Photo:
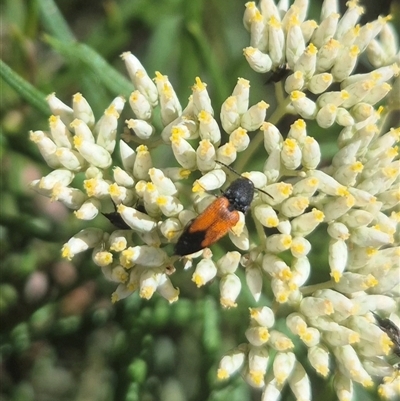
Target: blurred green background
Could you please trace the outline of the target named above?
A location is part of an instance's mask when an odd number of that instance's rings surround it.
[[[251,71],[242,55],[242,49],[248,45],[248,34],[241,23],[245,0],[109,0],[99,1],[1,0],[1,58],[21,79],[21,86],[13,87],[1,79],[0,140],[1,173],[0,234],[1,275],[0,280],[0,401],[106,401],[111,400],[148,401],[259,400],[260,393],[249,388],[239,377],[224,383],[216,383],[216,370],[221,354],[243,341],[248,319],[248,306],[255,304],[250,294],[244,288],[236,310],[220,311],[217,282],[198,291],[190,280],[191,272],[180,272],[174,275],[174,284],[181,288],[181,300],[172,306],[156,295],[151,301],[143,301],[136,294],[114,305],[109,301],[115,285],[106,281],[98,267],[91,262],[90,252],[76,257],[72,263],[60,259],[60,247],[75,233],[91,224],[80,222],[64,207],[32,192],[28,187],[29,182],[50,172],[34,144],[29,141],[28,130],[47,130],[49,113],[43,96],[53,92],[68,105],[75,92],[81,92],[90,104],[98,119],[114,97],[120,94],[129,94],[124,65],[119,56],[123,51],[131,51],[141,60],[151,77],[156,69],[169,77],[181,101],[185,105],[196,75],[207,83],[215,111],[231,92],[239,76],[251,80],[251,104],[263,100],[274,106],[274,88],[265,85],[266,77]],[[379,14],[387,14],[391,6],[398,23],[399,8],[396,2],[371,0],[364,21],[372,20]],[[314,399],[335,400],[330,381],[320,380],[308,369],[313,381]],[[327,160],[334,150],[335,132],[321,132],[314,126],[313,133],[321,143]],[[310,16],[318,21],[321,1],[311,1]],[[110,230],[106,220],[99,218],[94,224]],[[290,391],[284,391],[282,400],[293,400]],[[359,391],[363,399],[373,399],[374,395]]]

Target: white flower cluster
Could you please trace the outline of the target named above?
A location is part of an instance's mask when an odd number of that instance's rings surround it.
[[[374,107],[391,89],[388,81],[399,74],[397,41],[385,17],[361,27],[356,24],[363,10],[355,1],[349,1],[347,12],[340,18],[335,0],[323,1],[320,24],[306,19],[308,0],[296,0],[289,10],[284,0],[277,7],[272,0],[262,0],[258,7],[252,2],[246,4],[244,22],[251,35],[251,47],[245,49],[245,56],[253,69],[262,73],[283,65],[292,71],[283,84],[289,97],[282,100],[280,114],[293,113],[300,115],[284,136],[272,122],[265,122],[268,106],[264,101],[249,105],[250,83],[240,77],[231,95],[225,100],[216,119],[205,84],[197,77],[187,106],[182,107],[168,78],[157,71],[153,81],[136,57],[128,52],[122,55],[135,89],[128,100],[135,117],[125,122],[131,133],[118,142],[122,166],[113,166],[118,118],[124,106],[124,99],[117,97],[96,124],[90,107],[80,93],[74,96],[72,109],[51,94],[47,99],[52,112],[49,132],[35,131],[30,134],[53,172],[32,184],[33,189],[72,208],[78,219],[91,220],[103,212],[117,228],[112,234],[96,228],[87,228],[72,237],[63,247],[62,255],[69,259],[91,248],[94,260],[108,279],[118,284],[112,298],[115,302],[137,291],[148,300],[156,291],[172,303],[178,299],[179,291],[170,281],[177,257],[167,254],[167,244],[176,242],[187,224],[216,199],[207,192],[221,188],[226,180],[225,170],[216,161],[231,165],[241,151],[248,161],[263,141],[265,152],[263,170],[243,173],[256,187],[269,194],[257,193],[250,209],[256,228],[255,236],[248,232],[243,214],[228,234],[235,246],[244,252],[228,252],[216,262],[209,249],[184,259],[186,268],[192,267],[194,256],[204,256],[195,266],[192,279],[199,288],[218,276],[220,285],[220,302],[223,307],[235,307],[242,285],[237,270],[243,268],[249,289],[257,302],[261,300],[265,283],[271,288],[276,306],[273,310],[266,306],[250,309],[250,327],[245,331],[248,343],[239,345],[221,360],[218,377],[224,379],[239,371],[251,386],[263,389],[262,401],[279,400],[283,385],[288,384],[297,400],[312,400],[309,376],[297,356],[293,340],[296,336],[306,349],[310,365],[322,376],[334,375],[334,386],[339,400],[352,400],[354,382],[371,387],[374,377],[390,376],[395,370],[383,358],[391,352],[393,340],[380,328],[371,312],[387,316],[399,327],[400,269],[400,249],[396,235],[400,214],[394,208],[400,203],[398,147],[400,128],[383,129],[383,111]],[[305,287],[311,271],[308,253],[316,252],[306,237],[323,223],[330,249],[326,269],[331,281]],[[338,139],[339,150],[328,167],[320,168],[321,152],[318,142],[308,134],[305,119],[313,119],[323,129],[335,124],[343,127]],[[168,146],[180,167],[160,167],[154,161],[151,146]],[[181,203],[183,187],[179,181],[188,178],[192,171],[201,171],[202,177],[192,183],[193,201],[191,205]],[[380,385],[379,392],[383,397],[392,398],[400,394],[400,374]],[[375,70],[363,74],[351,75],[362,52],[366,52]],[[275,330],[274,326],[282,303],[293,312],[286,317],[286,330]],[[76,188],[76,175],[84,177],[82,187]],[[340,90],[329,91],[329,85],[340,82]],[[264,228],[273,229],[275,233],[267,236]],[[161,120],[162,130],[156,128],[157,117]],[[138,145],[135,149],[127,143],[132,140]]]

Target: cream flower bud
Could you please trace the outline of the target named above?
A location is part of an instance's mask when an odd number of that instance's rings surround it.
[[[69,170],[76,172],[81,171],[87,164],[86,160],[76,151],[68,148],[58,148],[55,153],[56,157],[57,157],[60,164]]]
[[[149,177],[149,171],[153,165],[150,153],[146,145],[139,145],[136,150],[136,156],[134,160],[133,170],[133,174],[137,179],[142,180],[147,180]]]
[[[355,198],[350,194],[346,194],[331,200],[326,203],[323,208],[323,212],[325,216],[325,221],[330,222],[336,220],[350,210],[355,204]]]
[[[115,204],[123,203],[128,204],[132,203],[132,201],[134,197],[134,193],[132,190],[128,189],[123,186],[119,186],[118,184],[114,183],[109,186],[109,193],[111,197],[111,198]]]
[[[283,165],[289,170],[295,170],[301,163],[302,153],[298,143],[295,139],[287,138],[283,143],[281,153],[281,157]]]
[[[322,21],[318,27],[314,32],[311,40],[314,45],[318,48],[322,47],[325,43],[331,39],[335,33],[338,22],[340,16],[337,12],[333,12],[320,20]]]
[[[95,197],[99,199],[108,197],[109,195],[109,183],[103,179],[91,178],[92,179],[84,180],[84,183],[83,181],[85,191],[89,197]]]
[[[126,284],[122,283],[117,287],[116,291],[113,292],[111,296],[111,302],[114,303],[126,298],[133,293],[136,289],[136,287],[133,287],[130,283]]]
[[[338,109],[337,107],[336,120],[337,124],[341,125],[342,126],[347,127],[352,125],[356,123],[355,122],[353,118],[349,112],[345,109],[340,107]]]
[[[274,359],[273,366],[273,370],[275,378],[279,384],[285,383],[288,378],[291,374],[294,368],[296,362],[296,358],[294,353],[290,352],[278,352]]]
[[[161,115],[162,122],[164,126],[168,124],[180,116],[182,112],[182,108],[179,101],[177,96],[173,88],[166,75],[162,75],[160,72],[156,71],[156,76],[154,80],[156,84],[159,96],[160,111]]]
[[[307,324],[305,318],[304,320],[304,316],[298,313],[292,313],[286,317],[286,324],[293,334],[298,335],[301,339],[306,335],[307,331]]]
[[[74,173],[66,169],[56,169],[40,179],[39,183],[39,187],[46,190],[51,190],[57,183],[63,186],[67,186],[71,183],[75,176]]]
[[[129,230],[116,230],[111,233],[109,238],[108,240],[109,248],[111,251],[120,252],[126,249],[130,235],[130,234]]]
[[[365,295],[358,296],[351,300],[353,301],[354,307],[358,312],[359,315],[364,315],[372,310],[377,311],[381,310],[387,312],[393,312],[397,310],[397,305],[395,300],[391,297],[383,295]]]
[[[233,146],[234,146],[237,152],[241,152],[245,150],[248,146],[250,142],[250,139],[248,135],[246,130],[240,127],[239,127],[232,132],[229,137],[229,143]]]
[[[299,181],[298,181],[294,184],[292,193],[295,197],[301,195],[307,197],[311,197],[315,192],[318,188],[319,182],[317,178],[311,177],[310,178],[306,178]]]
[[[218,148],[217,152],[217,156],[216,159],[224,163],[225,164],[229,165],[235,160],[237,156],[237,152],[235,147],[230,143],[229,142],[224,145]]]
[[[81,94],[82,93],[76,93],[73,97],[73,109],[75,118],[81,120],[89,127],[91,128],[93,127],[95,122],[95,118],[92,110],[90,106],[86,100]]]
[[[269,19],[268,24],[269,56],[271,60],[274,65],[279,65],[283,63],[284,57],[284,44],[285,40],[282,25],[278,19],[273,16]]]
[[[52,114],[53,114],[60,117],[62,122],[67,126],[68,126],[73,119],[74,117],[74,113],[73,109],[68,106],[55,96],[55,93],[50,93],[46,98],[46,100],[51,110]]]
[[[392,86],[385,82],[376,85],[364,98],[364,102],[374,105],[384,98],[392,89]]]
[[[199,131],[200,137],[204,140],[209,140],[213,144],[217,146],[220,144],[221,139],[221,135],[220,130],[218,124],[212,115],[212,114],[203,110],[198,114],[199,126]]]
[[[305,283],[309,279],[311,270],[311,265],[309,260],[306,256],[302,256],[298,258],[295,258],[292,263],[292,270],[293,274],[289,284],[293,289],[297,289]]]
[[[93,252],[92,259],[94,263],[98,266],[102,267],[110,265],[113,261],[113,256],[111,252],[105,251],[100,250],[101,247],[98,247],[98,249],[95,248]],[[124,282],[128,280],[128,275],[127,273],[120,278],[120,282]]]
[[[275,149],[280,149],[282,145],[283,141],[283,138],[280,132],[276,126],[268,122],[264,122],[261,126],[260,129],[264,134],[264,146],[266,150],[269,154]]]
[[[160,295],[171,303],[175,302],[178,300],[180,291],[179,289],[174,287],[169,277],[165,274],[161,276],[157,289],[157,291]]]
[[[329,41],[319,48],[317,56],[316,67],[316,72],[319,73],[327,71],[332,67],[336,59],[338,53],[340,49],[340,42],[334,39],[330,39]]]
[[[240,115],[238,111],[238,102],[236,96],[229,96],[224,102],[221,107],[221,111],[220,115],[222,127],[227,133],[231,133],[240,126]]]
[[[350,28],[354,27],[365,10],[360,6],[359,6],[357,1],[348,2],[346,11],[340,20],[336,32],[336,37],[340,39],[345,32],[347,32]]]
[[[292,277],[292,273],[288,265],[282,260],[274,254],[266,253],[263,258],[262,266],[265,272],[266,272],[273,277],[277,278],[282,281],[289,281]]]
[[[241,117],[241,126],[249,131],[254,131],[260,128],[266,117],[266,110],[270,107],[265,101],[261,101],[255,105],[250,107]]]
[[[300,258],[307,255],[310,251],[311,249],[311,245],[309,241],[303,237],[299,236],[300,237],[294,237],[292,240],[292,244],[290,249],[292,254],[294,258]]]
[[[248,287],[256,302],[258,302],[260,298],[262,290],[263,280],[262,272],[261,271],[260,267],[256,264],[252,264],[248,266],[247,266],[245,271],[246,281]]]
[[[333,303],[329,300],[312,297],[305,298],[301,301],[300,306],[300,312],[307,316],[311,316],[312,317],[330,315],[334,312]]]
[[[256,217],[263,226],[268,227],[276,227],[279,223],[279,219],[275,211],[271,206],[265,205],[257,205],[254,210],[255,217]]]
[[[176,238],[180,236],[182,228],[182,226],[180,222],[177,218],[168,218],[161,223],[160,227],[160,231],[163,236],[171,242]]]
[[[126,122],[128,128],[134,131],[135,135],[139,138],[143,140],[147,140],[148,139],[154,134],[155,130],[154,126],[143,120],[137,119],[128,119],[130,120],[125,120],[125,124]]]
[[[225,172],[221,169],[217,169],[209,172],[204,175],[199,179],[195,181],[192,190],[193,192],[197,192],[212,191],[219,188],[223,185],[226,180],[226,176]]]
[[[74,130],[75,134],[75,136],[78,136],[84,140],[90,143],[95,143],[95,139],[93,134],[91,130],[87,124],[83,121],[79,119],[75,119],[70,123],[70,127]]]
[[[247,80],[243,78],[238,78],[238,79],[237,83],[232,93],[232,95],[236,97],[237,98],[237,102],[238,112],[241,114],[245,113],[248,109],[249,104],[250,82]],[[249,128],[244,127],[247,129]]]
[[[183,209],[183,206],[177,198],[172,196],[161,195],[156,198],[156,202],[161,211],[164,215],[168,217],[175,216],[180,213]]]
[[[315,75],[311,78],[307,84],[307,87],[312,93],[317,94],[324,93],[332,83],[333,79],[332,75],[328,73],[321,73]]]
[[[294,71],[300,71],[303,73],[305,80],[309,80],[314,74],[316,68],[317,48],[311,42],[298,59],[294,66]]]
[[[101,229],[93,228],[88,228],[82,230],[71,238],[67,243],[63,245],[62,250],[62,257],[70,260],[77,254],[85,251],[98,245],[102,240],[103,236],[103,232]]]
[[[247,351],[245,345],[241,345],[232,350],[221,359],[218,370],[217,375],[218,379],[221,380],[229,378],[233,374],[241,368],[245,360],[246,356],[245,352]]]
[[[251,20],[250,31],[250,45],[259,49],[263,51],[266,51],[268,47],[268,28],[263,17],[261,13],[256,9]]]
[[[234,252],[229,252],[227,253],[219,259],[217,263],[218,271],[219,275],[222,275],[230,273],[234,273],[237,269],[239,265],[241,254],[236,251],[232,251]]]
[[[257,347],[261,346],[266,343],[269,339],[269,332],[267,328],[268,327],[257,326],[256,327],[252,327],[248,328],[245,332],[245,335],[250,344]]]
[[[51,200],[57,200],[64,204],[67,207],[71,209],[76,209],[80,208],[83,203],[87,198],[85,194],[81,190],[74,188],[62,186],[62,185],[58,183],[53,187]]]
[[[243,22],[244,26],[247,31],[250,31],[251,25],[252,20],[255,14],[259,11],[255,3],[256,2],[248,2],[246,3],[245,4],[245,9],[246,7],[243,17]]]
[[[329,353],[326,348],[321,345],[317,345],[309,348],[307,356],[310,363],[313,367],[317,373],[326,378],[329,373]]]
[[[318,124],[321,128],[327,128],[329,127],[335,122],[337,114],[337,108],[338,107],[333,104],[327,104],[321,108],[318,112],[316,116],[316,120]]]
[[[106,149],[110,154],[114,151],[116,143],[116,135],[117,131],[118,119],[120,115],[113,103],[105,110],[103,115],[95,126],[94,131],[97,135],[96,143]],[[123,104],[125,101],[123,99]]]
[[[295,196],[289,198],[283,202],[281,207],[281,211],[285,216],[290,217],[294,217],[298,216],[303,213],[305,209],[309,206],[309,202],[308,198],[301,196]]]
[[[305,236],[311,233],[320,223],[324,221],[324,216],[323,212],[318,210],[314,208],[311,212],[304,214],[293,219],[291,223],[292,227],[292,236]]]
[[[221,278],[220,285],[220,301],[221,305],[225,308],[236,307],[237,305],[235,301],[240,293],[241,289],[241,282],[238,276],[234,274],[228,274]]]
[[[327,231],[331,238],[336,239],[346,240],[349,238],[350,234],[348,229],[346,225],[342,223],[338,222],[334,222],[330,224],[329,223]]]
[[[273,326],[275,322],[275,316],[272,310],[268,307],[264,306],[264,307],[253,308],[249,308],[251,320],[257,323],[258,325],[263,326],[269,328]]]
[[[387,233],[380,230],[374,227],[360,226],[362,227],[358,227],[351,232],[351,240],[354,244],[365,247],[370,247],[368,246],[376,247],[393,243],[393,238],[392,234]]]
[[[321,108],[328,104],[331,104],[336,106],[340,106],[345,100],[349,98],[349,93],[345,90],[341,90],[343,91],[329,91],[322,94],[318,97],[317,101],[317,105]]]
[[[121,252],[121,264],[124,266],[131,266],[137,264],[146,266],[151,267],[157,267],[163,265],[167,260],[167,256],[165,252],[161,249],[145,245],[140,246],[130,247]]]
[[[292,239],[290,235],[282,234],[275,234],[268,237],[266,243],[266,248],[268,252],[275,253],[279,253],[284,251],[290,248]]]
[[[301,117],[313,119],[316,115],[317,109],[316,105],[311,99],[307,98],[305,93],[300,91],[293,91],[290,95],[291,103],[296,111]]]
[[[268,182],[276,182],[279,178],[281,175],[281,164],[280,149],[276,149],[271,151],[264,164],[263,168],[263,172],[267,178]]]
[[[270,337],[268,342],[271,347],[278,351],[286,351],[294,348],[294,345],[290,338],[288,337],[284,334],[276,330],[272,330],[270,333]]]
[[[150,299],[156,291],[161,281],[161,278],[164,274],[161,269],[155,268],[149,268],[144,270],[140,276],[140,289],[139,293],[140,297],[146,299]]]
[[[124,62],[131,80],[136,88],[141,94],[145,96],[149,103],[154,107],[158,102],[158,92],[156,86],[147,73],[145,69],[138,59],[134,55],[129,52],[125,52],[120,56]]]
[[[205,111],[213,115],[214,115],[213,109],[211,105],[211,101],[206,88],[207,85],[201,81],[200,77],[196,77],[196,83],[192,86],[193,100],[193,111],[194,115],[198,115],[200,112]]]
[[[258,49],[253,47],[246,47],[243,52],[245,57],[251,68],[255,71],[259,73],[264,73],[270,71],[272,67],[272,61],[269,55],[262,52]]]
[[[58,148],[59,147],[65,147],[71,150],[72,146],[72,136],[66,125],[64,124],[59,116],[52,115],[49,119],[49,124],[51,132],[51,136]]]
[[[92,165],[104,169],[110,167],[112,163],[112,159],[110,153],[105,149],[103,147],[85,140],[82,137],[76,136],[74,138],[74,145],[82,156]]]
[[[74,211],[75,216],[79,219],[82,220],[92,220],[98,215],[101,208],[101,204],[99,200],[94,198],[90,198],[85,201],[78,210]]]
[[[361,102],[361,103],[356,104],[351,110],[351,114],[353,118],[354,118],[356,122],[364,121],[366,120],[375,114],[375,110],[373,106],[369,104]]]
[[[261,397],[261,401],[278,401],[282,398],[281,397],[283,385],[278,383],[276,379],[274,378],[267,383],[264,389]]]
[[[117,184],[125,187],[130,188],[134,186],[135,182],[132,176],[130,175],[124,170],[119,167],[115,167],[113,170],[113,177],[116,183]]]
[[[197,265],[195,270],[192,276],[192,281],[196,284],[198,288],[206,284],[210,281],[214,279],[217,273],[217,269],[215,265],[211,259],[202,259]]]
[[[335,196],[341,196],[346,195],[346,188],[334,179],[327,174],[322,171],[318,170],[314,170],[309,174],[313,177],[317,178],[319,182],[319,190],[320,190],[328,195]]]
[[[132,110],[137,118],[143,120],[150,120],[152,116],[153,109],[146,97],[139,91],[135,90],[136,91],[132,92],[129,98],[129,103]]]
[[[295,72],[287,77],[285,81],[285,89],[286,93],[290,94],[293,91],[300,91],[304,86],[305,81],[304,78],[304,74],[300,71],[295,71]]]
[[[295,65],[299,58],[303,53],[305,49],[305,43],[297,16],[293,16],[288,22],[287,32],[286,37],[286,59],[289,66],[293,71]]]
[[[301,23],[300,27],[301,27],[302,34],[304,38],[305,43],[308,43],[311,39],[313,33],[318,26],[318,24],[313,20],[305,20],[305,21]]]
[[[172,145],[172,149],[175,157],[178,162],[183,168],[191,170],[195,168],[196,162],[196,153],[192,146],[180,135],[176,133],[173,133],[170,138]]]
[[[121,160],[124,168],[128,173],[132,173],[136,155],[135,151],[125,142],[121,140],[120,141],[119,143]]]
[[[302,155],[302,163],[303,167],[307,169],[312,170],[316,168],[320,162],[321,158],[321,153],[319,145],[317,141],[313,137],[307,136],[303,142]]]
[[[61,165],[56,154],[57,148],[56,144],[42,131],[30,131],[30,140],[32,141],[37,145],[40,152],[46,163],[52,168],[57,168]]]
[[[291,389],[297,400],[311,400],[312,397],[311,392],[311,386],[309,378],[305,370],[301,364],[297,360],[291,375],[287,378]]]
[[[240,218],[237,224],[233,227],[231,229],[228,234],[230,239],[234,245],[238,248],[242,250],[248,250],[250,244],[249,239],[249,235],[247,227],[245,225],[245,219],[243,213],[239,212]]]
[[[375,277],[370,274],[366,276],[360,274],[349,272],[344,272],[339,282],[334,284],[334,288],[338,291],[346,293],[351,293],[359,291],[364,291],[377,285],[378,283]]]
[[[175,185],[170,178],[166,177],[164,173],[160,170],[155,168],[151,168],[150,170],[149,168],[149,175],[152,182],[156,187],[159,192],[164,195],[175,195],[177,192]]]
[[[248,373],[250,377],[250,384],[254,387],[261,387],[265,385],[264,379],[268,366],[269,354],[267,349],[262,347],[250,347],[248,358]]]
[[[132,207],[128,207],[121,204],[117,206],[117,211],[121,216],[126,223],[134,230],[138,232],[149,232],[155,229],[157,225],[156,221],[144,213],[140,212]]]
[[[127,272],[122,266],[118,265],[114,267],[109,265],[104,265],[106,266],[102,266],[102,272],[109,281],[120,283],[125,283],[127,282],[129,278],[129,274]]]
[[[343,367],[346,374],[349,377],[354,381],[361,383],[364,387],[371,386],[373,383],[371,377],[367,373],[363,367],[355,350],[351,345],[343,345],[345,346],[335,347],[333,350],[336,357]]]
[[[357,46],[354,45],[349,48],[346,48],[339,52],[338,56],[332,68],[331,72],[333,76],[336,81],[341,82],[350,75],[354,68],[357,61],[358,55],[360,51]]]

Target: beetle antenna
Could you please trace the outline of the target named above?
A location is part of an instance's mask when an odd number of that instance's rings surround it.
[[[242,177],[242,175],[240,174],[234,169],[230,166],[220,161],[216,160],[215,161],[215,162],[225,167],[229,170],[235,174],[240,177]],[[272,199],[274,197],[265,191],[261,189],[257,188],[254,188],[258,191],[263,193],[268,196]]]

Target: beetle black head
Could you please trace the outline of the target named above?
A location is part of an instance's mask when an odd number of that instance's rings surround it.
[[[246,213],[249,208],[254,196],[254,185],[252,181],[246,178],[242,177],[232,182],[232,183],[227,189],[224,193],[224,195],[228,200],[232,209]]]

